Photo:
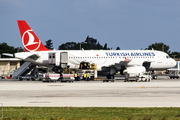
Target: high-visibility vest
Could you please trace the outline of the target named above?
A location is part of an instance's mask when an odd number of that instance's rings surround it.
[[[87,73],[87,77],[89,77],[89,73]]]
[[[77,73],[76,72],[75,77],[77,77]]]
[[[86,78],[86,74],[84,74],[84,78]]]

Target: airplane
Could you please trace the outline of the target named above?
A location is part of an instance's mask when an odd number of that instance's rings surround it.
[[[167,53],[161,51],[153,50],[50,50],[45,47],[33,31],[26,22],[25,20],[17,20],[23,45],[25,50],[25,52],[21,52],[13,54],[15,58],[17,58],[21,59],[27,62],[30,62],[35,64],[40,65],[56,68],[54,71],[61,70],[62,68],[60,64],[60,60],[59,58],[61,53],[66,53],[67,57],[67,66],[71,69],[77,68],[77,64],[78,65],[82,62],[88,62],[91,64],[93,63],[97,65],[97,70],[98,72],[106,75],[106,76],[110,75],[111,77],[109,78],[114,78],[115,73],[119,70],[122,75],[124,70],[128,68],[128,70],[136,68],[138,69],[145,68],[147,71],[162,70],[168,69],[173,67],[176,65],[176,61],[170,57]],[[56,64],[50,64],[49,59],[51,53],[53,53],[54,57],[58,57],[56,61],[57,62],[50,61]]]

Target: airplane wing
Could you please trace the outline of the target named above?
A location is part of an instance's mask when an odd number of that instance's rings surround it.
[[[127,60],[129,61],[120,61],[119,63],[115,63],[116,66],[116,64],[122,66],[127,66],[130,61],[131,63],[131,60]]]
[[[129,65],[128,64],[132,61],[130,60],[125,58],[125,61],[121,61],[118,63],[113,64],[115,65],[111,65],[117,68],[117,69],[121,69],[122,66],[129,67]],[[148,70],[149,68],[151,63],[156,61],[145,61],[141,64]],[[135,64],[133,65],[130,66],[140,66]]]
[[[125,60],[123,61],[118,62],[120,63],[115,63],[115,65],[122,66],[127,66],[130,61],[131,63],[131,60],[125,57]]]
[[[128,65],[131,61],[132,60],[125,61],[127,60],[123,61],[118,62],[120,63],[116,63],[113,65],[111,65],[117,68],[120,69],[121,66],[128,66]]]

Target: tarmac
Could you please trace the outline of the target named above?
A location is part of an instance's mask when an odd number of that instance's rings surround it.
[[[60,83],[62,82],[51,83],[39,81],[29,81],[7,80],[0,80],[0,101],[0,105],[7,106],[18,106],[18,107],[22,106],[35,107],[33,106],[40,107],[180,107],[180,79],[170,79],[166,76],[162,76],[157,80],[153,80],[150,82],[125,82],[120,79],[113,82],[92,81],[86,82],[88,81],[79,81],[72,83]]]

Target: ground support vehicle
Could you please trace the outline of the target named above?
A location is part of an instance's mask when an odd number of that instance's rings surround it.
[[[135,73],[131,73],[125,74],[125,78],[124,82],[129,82],[129,81],[133,82],[131,81],[142,82],[147,82],[151,81],[152,77],[150,72],[142,72],[144,73],[139,73],[139,75],[138,75]]]
[[[127,82],[132,81],[130,82],[134,81],[139,82],[140,81],[141,83],[141,81],[145,82],[146,81],[150,81],[151,80],[151,76],[150,72],[146,72],[146,71],[145,67],[141,66],[132,67],[134,66],[126,68],[123,72],[125,76],[125,78],[124,82]]]
[[[55,82],[59,80],[60,76],[60,74],[52,73],[45,73],[47,74],[43,74],[43,79],[42,77],[43,82]]]
[[[127,73],[126,75],[125,73],[125,78],[124,82],[127,82],[132,81],[130,82],[135,81],[137,82],[139,80],[139,76],[135,73]]]
[[[31,75],[28,75],[24,76],[18,76],[18,78],[20,81],[25,80],[33,80],[34,82],[35,78],[35,77]]]
[[[78,69],[80,70],[76,70],[75,74],[79,74],[76,76],[78,76],[78,80],[86,80],[88,79],[84,78],[84,74],[87,74],[85,75],[89,74],[89,80],[93,80],[98,77],[96,77],[97,75],[97,71],[96,70],[88,69]]]
[[[42,81],[43,79],[43,73],[38,73],[37,77],[34,79],[37,80]]]
[[[137,81],[144,82],[150,82],[152,78],[151,73],[150,72],[147,72],[143,73],[143,75],[137,77],[140,79]]]
[[[179,79],[179,70],[177,69],[173,69],[175,70],[172,69],[170,70],[169,71],[169,75],[170,79],[176,79],[174,78]]]
[[[2,76],[0,76],[0,79],[6,79],[6,77]]]
[[[60,80],[62,82],[74,82],[75,81],[74,74],[63,74],[63,77],[60,77],[59,81]]]
[[[61,74],[53,73],[45,73],[47,74],[43,74],[43,79],[42,77],[43,82],[58,82],[56,81],[65,82],[74,82],[74,74],[62,74],[62,76],[59,75]]]

